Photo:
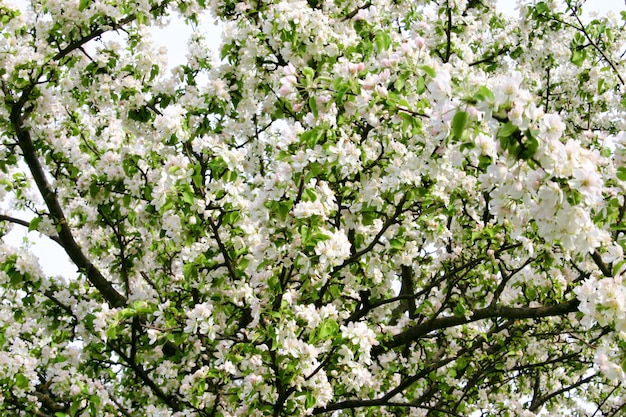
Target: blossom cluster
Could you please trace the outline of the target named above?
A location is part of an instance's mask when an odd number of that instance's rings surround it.
[[[280,0],[249,2],[34,0],[24,14],[1,2],[0,89],[0,232],[22,228],[58,243],[76,267],[65,276],[48,276],[26,239],[19,249],[1,240],[0,255],[0,414],[92,416],[144,415],[172,417],[350,415],[583,415],[593,403],[597,415],[616,415],[623,408],[626,346],[626,258],[626,116],[623,18],[611,15],[583,21],[579,1],[545,0],[521,5],[518,19],[499,14],[494,1]],[[149,29],[179,15],[192,24],[207,10],[223,24],[221,50],[209,51],[200,32],[191,36],[186,64],[168,70],[166,52],[152,44]]]

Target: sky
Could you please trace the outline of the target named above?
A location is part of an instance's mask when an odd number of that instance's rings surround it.
[[[68,257],[58,245],[47,238],[42,237],[37,233],[28,233],[24,227],[14,226],[13,230],[2,239],[18,247],[26,238],[30,243],[32,252],[39,256],[41,265],[46,274],[52,276],[61,275],[68,277],[75,275],[76,268],[70,263]],[[181,45],[186,45],[187,40],[192,32],[192,28],[188,27],[179,19],[172,19],[170,26],[152,31],[154,43],[158,46],[165,46],[168,50],[168,57],[170,68],[185,62],[186,48],[181,48]],[[585,5],[585,15],[589,16],[590,11],[596,11],[603,14],[611,10],[618,12],[625,9],[624,0],[588,0]],[[201,21],[196,30],[200,30],[205,36],[208,45],[217,53],[220,42],[220,28],[214,25],[211,17],[206,17]],[[501,11],[512,16],[517,16],[516,1],[512,0],[499,0],[498,5]],[[15,4],[21,8],[25,8],[27,2],[23,0],[11,0],[7,2]],[[0,203],[0,212],[7,214],[6,204]],[[22,213],[20,217],[29,221],[28,213]]]

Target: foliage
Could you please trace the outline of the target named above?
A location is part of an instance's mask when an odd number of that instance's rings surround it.
[[[626,359],[625,214],[626,161],[625,32],[626,13],[584,21],[577,1],[542,1],[521,7],[517,20],[496,13],[494,0],[332,0],[212,1],[34,0],[25,14],[0,1],[3,42],[0,47],[0,196],[3,200],[2,234],[14,226],[40,232],[60,245],[75,264],[78,276],[47,276],[27,247],[0,246],[0,412],[4,415],[47,416],[452,416],[617,415],[623,412]],[[179,13],[191,24],[207,9],[223,22],[224,38],[219,56],[213,56],[199,34],[190,38],[188,62],[168,72],[165,52],[152,47],[148,29]]]

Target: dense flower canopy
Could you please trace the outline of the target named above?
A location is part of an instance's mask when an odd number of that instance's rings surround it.
[[[622,415],[626,406],[626,261],[626,198],[625,13],[582,19],[580,0],[538,1],[520,7],[517,19],[497,14],[494,0],[273,0],[238,2],[227,0],[34,0],[24,12],[0,0],[0,201],[0,236],[15,227],[36,231],[60,245],[76,267],[65,276],[45,275],[28,246],[0,245],[0,414],[31,416],[449,416]],[[222,23],[225,33],[219,54],[213,54],[200,34],[191,36],[186,64],[168,70],[166,53],[152,44],[149,30],[180,14],[191,24],[208,11]]]

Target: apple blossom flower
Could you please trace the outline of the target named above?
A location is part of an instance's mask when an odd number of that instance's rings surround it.
[[[323,265],[329,265],[333,266],[341,264],[350,254],[351,245],[343,229],[327,234],[328,238],[329,239],[318,242],[315,248],[315,252],[320,258],[320,263]]]
[[[561,137],[562,134],[566,127],[558,114],[547,114],[543,117],[542,122],[540,127],[542,136],[549,141],[555,140]]]

